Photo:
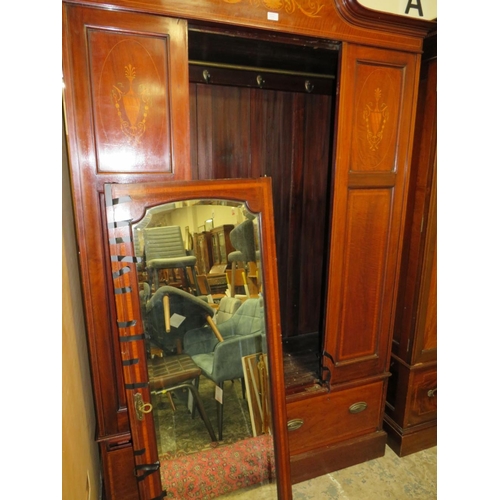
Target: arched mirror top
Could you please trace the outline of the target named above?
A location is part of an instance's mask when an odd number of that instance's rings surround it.
[[[271,183],[270,179],[264,178],[260,179],[235,179],[192,181],[181,181],[165,183],[148,183],[134,184],[134,197],[131,203],[115,203],[114,208],[115,217],[122,215],[133,223],[144,218],[148,209],[153,209],[165,204],[188,202],[201,199],[223,201],[227,204],[233,203],[237,206],[244,204],[248,211],[256,214],[271,211],[272,218],[272,204],[267,203],[266,199],[262,197],[263,191],[267,191],[267,186]],[[115,184],[113,188],[114,192],[122,194],[123,199],[128,195],[124,186],[133,186],[129,184],[121,185]]]

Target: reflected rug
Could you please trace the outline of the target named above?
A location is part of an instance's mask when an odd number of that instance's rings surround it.
[[[275,479],[275,467],[272,435],[263,435],[257,437],[245,439],[232,444],[216,446],[212,449],[171,459],[166,455],[160,457],[160,471],[163,486],[167,492],[166,499],[212,499],[231,492],[259,484],[267,484]]]

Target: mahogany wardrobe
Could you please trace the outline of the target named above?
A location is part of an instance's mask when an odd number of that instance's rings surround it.
[[[105,494],[107,500],[161,499],[165,494],[152,464],[156,458],[133,415],[131,389],[122,361],[122,336],[109,245],[109,186],[127,184],[169,185],[178,181],[212,181],[222,179],[271,179],[274,238],[262,241],[274,247],[279,313],[273,320],[278,328],[272,354],[276,457],[280,466],[281,498],[291,498],[291,484],[384,455],[389,436],[405,431],[392,411],[384,424],[388,386],[395,360],[399,381],[413,365],[393,349],[393,335],[399,301],[401,309],[402,262],[413,276],[422,269],[408,269],[408,213],[415,210],[412,159],[421,139],[414,144],[424,38],[436,29],[437,23],[372,11],[351,0],[108,0],[63,0],[63,64],[65,121],[90,360]],[[422,371],[426,394],[435,388]],[[135,101],[124,112],[127,98]],[[408,337],[398,333],[398,345]]]

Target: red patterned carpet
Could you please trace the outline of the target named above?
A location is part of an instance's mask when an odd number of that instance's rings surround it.
[[[217,446],[213,449],[191,454],[170,460],[167,456],[160,457],[162,483],[167,492],[167,499],[212,499],[239,489],[245,488],[259,484],[266,484],[275,479],[275,468],[272,435],[264,435],[254,438],[250,438],[231,444]]]

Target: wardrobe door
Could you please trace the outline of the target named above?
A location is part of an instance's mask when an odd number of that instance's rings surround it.
[[[86,7],[63,3],[63,57],[64,101],[71,180],[89,349],[97,422],[96,437],[100,445],[105,476],[111,471],[122,471],[122,464],[132,464],[132,449],[126,461],[121,458],[128,451],[116,452],[117,442],[121,451],[130,446],[129,423],[121,363],[119,340],[108,252],[104,188],[104,183],[180,180],[190,178],[188,73],[187,58],[187,25],[185,21],[150,15]],[[104,477],[107,500],[115,498],[111,490],[109,477]],[[137,482],[132,467],[125,475]],[[137,492],[130,492],[130,498],[137,497]]]
[[[324,347],[326,352],[324,359],[325,374],[332,384],[384,373],[388,368],[388,355],[397,289],[397,284],[411,148],[412,120],[416,100],[415,73],[418,69],[419,56],[351,45],[346,45],[342,54],[339,112],[338,137],[331,238]]]

